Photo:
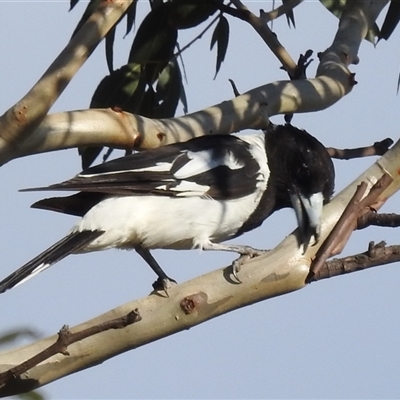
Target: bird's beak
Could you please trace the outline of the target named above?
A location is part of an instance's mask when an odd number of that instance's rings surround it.
[[[291,201],[296,214],[299,230],[300,240],[303,247],[303,255],[306,251],[313,235],[316,244],[320,236],[322,212],[324,200],[322,192],[313,194],[309,197],[307,197],[296,191],[290,194]]]

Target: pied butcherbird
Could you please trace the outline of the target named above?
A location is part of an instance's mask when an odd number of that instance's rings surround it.
[[[221,243],[258,227],[275,211],[285,207],[293,207],[297,217],[299,229],[299,245],[306,249],[312,237],[318,242],[320,231],[322,208],[329,200],[333,192],[334,182],[334,170],[332,162],[324,146],[316,139],[305,131],[289,125],[277,126],[271,124],[267,130],[249,134],[203,136],[184,142],[144,151],[122,157],[85,170],[70,180],[50,186],[25,190],[79,191],[71,196],[47,198],[32,204],[33,208],[46,209],[81,217],[69,234],[0,282],[0,293],[26,281],[70,254],[103,250],[111,248],[126,249],[135,249],[157,274],[164,289],[168,288],[171,281],[150,253],[151,249],[194,249],[231,251],[250,257],[257,255],[261,252],[248,246]],[[233,272],[236,277],[240,263],[234,262]]]

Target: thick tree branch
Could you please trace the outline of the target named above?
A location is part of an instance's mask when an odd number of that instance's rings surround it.
[[[134,148],[138,149],[151,148],[208,134],[232,133],[246,129],[260,129],[265,127],[270,116],[280,114],[311,112],[326,109],[352,90],[354,78],[348,69],[348,65],[357,61],[358,48],[367,31],[369,20],[373,22],[387,1],[352,1],[342,16],[336,36],[331,46],[321,54],[316,78],[296,81],[280,81],[261,86],[231,100],[182,117],[156,120],[121,112],[106,110],[97,110],[75,111],[47,116],[36,130],[29,128],[28,122],[18,132],[24,131],[24,140],[20,134],[15,135],[15,118],[4,117],[0,119],[0,132],[4,140],[0,146],[0,165],[15,158],[38,153],[88,145],[97,145],[102,144],[118,148]],[[32,122],[32,116],[25,120]],[[70,62],[75,63],[73,57]],[[101,127],[98,120],[102,121]]]
[[[29,359],[14,367],[0,374],[0,393],[5,395],[12,394],[12,388],[15,387],[16,381],[20,380],[20,376],[39,364],[53,356],[59,353],[65,356],[69,356],[68,347],[74,343],[81,341],[89,337],[108,330],[111,329],[121,329],[141,320],[141,317],[137,309],[129,312],[124,316],[118,317],[108,321],[103,322],[76,332],[72,332],[67,325],[64,325],[58,333],[58,338],[54,343]],[[35,388],[34,384],[31,389]]]
[[[386,172],[393,180],[389,187],[378,197],[377,201],[383,201],[400,189],[399,161],[400,157],[400,140],[387,153],[351,184],[336,196],[324,209],[324,216],[319,243],[308,248],[304,255],[298,247],[297,230],[274,249],[264,255],[251,259],[243,265],[240,273],[241,285],[232,280],[230,267],[214,271],[169,289],[169,298],[155,294],[118,307],[92,320],[73,328],[75,332],[97,325],[114,318],[126,315],[130,310],[138,308],[142,317],[141,321],[118,332],[110,330],[99,335],[92,336],[70,346],[68,356],[58,354],[29,370],[29,376],[24,374],[12,393],[19,393],[27,388],[22,384],[28,380],[38,387],[69,374],[98,364],[113,356],[189,328],[233,310],[276,296],[289,293],[304,287],[311,261],[345,209],[359,184],[366,181],[369,188]],[[56,341],[54,336],[23,347],[0,353],[0,371],[9,370],[35,355]],[[81,357],[82,352],[86,357]]]
[[[278,246],[266,254],[250,260],[243,265],[240,274],[242,284],[237,284],[230,278],[231,268],[216,270],[170,289],[168,298],[156,294],[131,302],[76,327],[72,331],[81,331],[125,315],[132,309],[139,308],[143,320],[119,331],[109,330],[101,334],[88,337],[70,345],[68,349],[69,355],[57,354],[23,374],[8,394],[25,391],[28,385],[40,386],[71,373],[96,365],[122,352],[130,350],[201,323],[237,308],[303,288],[312,259],[334,226],[361,182],[366,182],[369,190],[385,172],[394,180],[376,200],[382,202],[400,189],[399,161],[400,157],[400,141],[362,175],[333,199],[324,209],[324,219],[319,243],[308,248],[304,255],[298,247],[297,232],[289,236]],[[264,128],[270,115],[319,110],[327,107],[337,101],[352,89],[353,77],[347,68],[352,62],[356,62],[358,49],[369,23],[373,21],[385,2],[354,1],[343,14],[337,35],[331,47],[321,55],[317,78],[308,80],[272,83],[239,96],[232,100],[188,116],[166,120],[153,120],[109,110],[95,110],[57,114],[47,117],[36,131],[31,135],[27,131],[26,140],[16,142],[10,156],[0,146],[0,162],[5,163],[13,158],[38,152],[73,147],[93,141],[97,144],[98,126],[90,127],[100,117],[108,128],[112,127],[115,131],[100,130],[105,144],[117,143],[117,147],[149,148],[205,134],[216,133],[228,133],[250,127],[255,128]],[[53,336],[20,348],[0,353],[0,371],[10,370],[49,347],[57,339]]]
[[[9,154],[8,160],[18,156],[21,152],[20,146],[41,123],[51,107],[77,72],[107,33],[112,28],[132,2],[137,0],[102,0],[97,11],[93,13],[50,66],[41,78],[23,98],[0,117],[0,154]]]

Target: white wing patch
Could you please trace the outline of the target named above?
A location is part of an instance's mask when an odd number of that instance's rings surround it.
[[[130,170],[133,172],[139,172],[146,171],[155,172],[170,171],[172,164],[168,162],[159,162],[154,165],[154,166],[142,168],[134,169]],[[126,172],[130,172],[128,171],[123,171]]]
[[[84,178],[88,178],[101,175],[110,175],[122,173],[133,172],[157,172],[170,171],[172,164],[168,162],[159,162],[155,164],[155,165],[143,168],[135,168],[128,170],[116,170],[112,171],[93,174],[80,174],[77,176]]]
[[[173,187],[167,187],[167,185],[161,185],[155,188],[161,190],[168,190],[172,192],[178,192],[177,196],[187,197],[192,196],[202,196],[211,188],[207,185],[200,185],[195,182],[187,181],[183,180],[177,185]]]
[[[189,151],[186,153],[188,158],[192,159],[173,174],[178,179],[183,179],[206,172],[215,168],[219,166],[225,165],[232,170],[239,169],[243,167],[244,163],[235,158],[231,152],[226,152],[223,157],[216,158],[212,151],[208,150],[201,150],[203,151],[195,152]]]

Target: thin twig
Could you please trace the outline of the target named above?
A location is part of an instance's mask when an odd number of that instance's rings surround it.
[[[338,149],[330,147],[326,148],[331,158],[342,159],[346,160],[356,158],[371,156],[381,156],[387,152],[394,142],[391,138],[387,138],[383,140],[378,142],[376,142],[370,146],[351,149]]]
[[[68,346],[74,343],[104,331],[111,329],[120,329],[132,324],[141,320],[141,317],[137,309],[122,317],[111,320],[105,322],[77,332],[71,333],[68,326],[64,325],[59,332],[56,342],[24,362],[0,374],[0,385],[6,384],[45,360],[58,353],[68,356],[69,354],[67,350]]]
[[[287,12],[292,10],[299,5],[299,4],[303,2],[303,0],[289,0],[277,8],[272,10],[268,12],[263,12],[265,11],[260,12],[260,18],[266,23],[270,22],[286,14]]]
[[[237,88],[236,84],[235,83],[232,79],[228,79],[228,80],[230,83],[232,87],[233,92],[236,98],[237,97],[241,95],[241,94]]]
[[[315,279],[319,280],[358,271],[373,267],[384,265],[400,261],[400,245],[388,246],[383,241],[375,245],[374,242],[370,242],[368,250],[366,252],[338,259],[335,259],[325,262],[320,269],[315,275]]]
[[[250,24],[257,32],[280,62],[285,70],[290,74],[294,74],[297,65],[291,57],[284,47],[279,41],[276,34],[269,28],[267,24],[262,17],[258,17],[253,13],[239,0],[231,0],[232,4],[241,12],[241,18]]]
[[[206,32],[213,26],[220,17],[220,14],[219,14],[196,36],[184,46],[181,48],[180,48],[178,52],[174,54],[174,57],[178,57],[179,56],[186,50],[194,44],[197,40],[201,39]]]

